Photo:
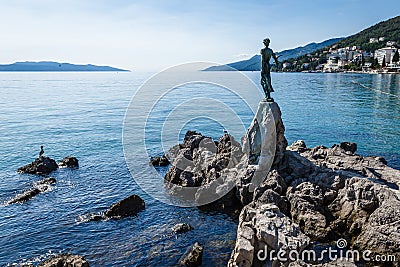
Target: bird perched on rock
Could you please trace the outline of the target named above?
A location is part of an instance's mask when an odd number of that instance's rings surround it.
[[[41,146],[41,149],[39,153],[39,157],[41,157],[44,153],[43,146]]]

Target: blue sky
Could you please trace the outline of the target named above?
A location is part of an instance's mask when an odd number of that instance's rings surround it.
[[[207,61],[225,63],[245,59],[259,52],[264,38],[269,36],[272,50],[279,51],[335,37],[348,36],[379,22],[400,14],[400,4],[399,0],[379,1],[340,0],[332,1],[315,0],[311,1],[278,1],[176,0],[154,0],[132,1],[122,0],[108,1],[104,0],[94,1],[60,0],[10,1],[0,0],[0,32],[3,36],[0,43],[0,64],[29,60],[33,61],[48,60],[76,63],[89,63],[101,65],[110,65],[127,69],[156,71],[180,63],[195,61]]]

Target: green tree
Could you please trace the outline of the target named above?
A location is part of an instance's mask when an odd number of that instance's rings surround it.
[[[380,68],[380,66],[377,58],[375,58],[372,63],[371,68],[376,69],[376,68]]]
[[[387,67],[386,66],[386,59],[384,55],[381,66],[383,68]]]
[[[392,62],[397,62],[395,63],[399,62],[399,54],[398,49],[397,49],[392,59]]]
[[[362,53],[361,64],[363,67],[365,63],[365,59],[363,54]]]

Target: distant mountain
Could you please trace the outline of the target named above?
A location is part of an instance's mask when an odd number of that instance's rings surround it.
[[[26,61],[28,62],[18,62],[11,64],[0,65],[0,71],[58,71],[62,72],[75,71],[85,71],[89,72],[104,71],[129,71],[125,70],[108,66],[98,66],[90,64],[84,65],[79,65],[67,63],[62,63],[46,61],[36,62],[32,62]]]
[[[318,43],[311,43],[305,46],[292,49],[286,50],[276,53],[278,57],[280,54],[279,61],[282,61],[291,58],[295,58],[315,51],[325,47],[337,43],[344,38],[334,38]],[[214,66],[205,69],[205,71],[230,71],[234,70],[245,71],[260,71],[261,59],[260,55],[254,55],[253,57],[247,60],[240,61],[238,62],[230,63],[226,65]]]

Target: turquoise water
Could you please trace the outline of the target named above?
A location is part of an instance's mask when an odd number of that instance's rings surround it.
[[[70,154],[80,159],[80,170],[59,170],[50,175],[58,181],[51,189],[22,204],[0,205],[0,266],[29,262],[36,262],[54,253],[69,252],[84,255],[93,266],[174,266],[187,247],[197,241],[205,246],[204,266],[224,266],[229,257],[236,235],[236,222],[225,214],[202,212],[195,208],[180,208],[161,203],[142,191],[130,174],[125,163],[122,144],[122,130],[125,112],[135,91],[152,73],[129,73],[0,73],[0,144],[0,203],[4,203],[18,193],[27,189],[39,177],[15,173],[17,168],[33,160],[38,154],[40,145],[45,145],[45,154],[58,160]],[[274,98],[280,105],[289,143],[302,138],[309,147],[321,144],[328,146],[343,141],[357,142],[359,154],[384,156],[392,167],[400,167],[400,75],[322,74],[296,74],[274,73],[272,78],[275,90]],[[146,201],[146,209],[134,217],[116,221],[86,222],[87,214],[102,211],[115,202],[134,193],[141,196]],[[236,96],[227,94],[222,90],[211,89],[206,84],[174,93],[173,100],[185,99],[191,95],[205,94],[229,103],[241,117],[246,126],[252,119],[251,109],[242,105]],[[160,154],[159,135],[158,127],[161,122],[157,113],[172,109],[167,100],[151,117],[146,136],[147,149],[150,154]],[[187,129],[197,130],[215,138],[222,134],[223,125],[204,117],[189,121],[180,131],[181,135]],[[177,222],[188,222],[196,229],[185,234],[175,235],[169,230]],[[249,71],[248,77],[258,83],[259,73]],[[231,73],[213,73],[225,80],[233,77]],[[138,169],[148,162],[137,162]],[[209,110],[219,116],[224,116],[216,111]]]

